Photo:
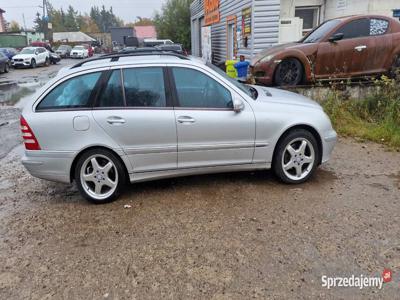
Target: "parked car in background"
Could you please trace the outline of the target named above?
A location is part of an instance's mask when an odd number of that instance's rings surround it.
[[[70,52],[71,54],[72,47],[68,45],[60,45],[55,52],[62,58],[65,58],[70,57]]]
[[[89,57],[89,53],[87,48],[82,45],[77,45],[79,46],[75,46],[71,51],[71,57],[74,58],[87,58]]]
[[[376,15],[359,15],[334,19],[327,21],[308,34],[304,39],[298,42],[272,47],[261,52],[252,61],[252,73],[257,83],[266,85],[293,86],[303,83],[309,83],[318,80],[326,80],[350,78],[356,78],[393,72],[396,68],[400,68],[400,22],[394,18]]]
[[[157,49],[168,51],[173,51],[180,54],[184,54],[187,55],[186,50],[185,52],[181,44],[164,44],[156,46]]]
[[[276,89],[244,85],[230,78],[217,67],[180,54],[152,51],[140,55],[114,54],[84,61],[73,66],[66,68],[44,86],[24,107],[21,118],[21,127],[26,150],[22,162],[32,175],[44,179],[68,183],[75,182],[82,196],[94,203],[107,203],[117,198],[126,182],[137,182],[178,176],[235,171],[273,169],[276,175],[285,183],[298,184],[307,181],[321,164],[329,160],[337,137],[329,119],[319,104],[301,95]]]
[[[19,52],[14,48],[0,48],[0,52],[4,53],[7,57],[11,60],[13,56],[17,54]]]
[[[51,52],[49,53],[50,57],[50,63],[52,64],[56,64],[61,61],[61,57],[56,53],[55,52]]]
[[[161,45],[172,44],[174,44],[173,41],[172,41],[168,39],[159,40],[157,39],[144,39],[144,47],[153,47]]]
[[[45,48],[41,47],[27,47],[22,49],[19,53],[12,58],[11,62],[12,66],[16,68],[19,67],[29,67],[34,68],[38,65],[42,65],[47,66],[50,64],[50,53]]]
[[[2,52],[0,52],[0,72],[3,73],[7,73],[9,72],[10,64],[10,59]]]

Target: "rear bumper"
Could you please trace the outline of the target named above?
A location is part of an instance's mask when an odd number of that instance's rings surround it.
[[[331,157],[332,153],[337,142],[337,133],[333,130],[332,130],[325,135],[323,140],[322,142],[323,146],[323,150],[322,163],[325,163],[329,161]]]
[[[70,171],[71,167],[75,154],[74,152],[56,151],[25,151],[25,154],[22,158],[22,163],[31,175],[35,177],[51,181],[66,183],[70,183]]]

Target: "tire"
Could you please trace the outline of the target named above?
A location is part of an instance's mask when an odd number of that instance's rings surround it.
[[[45,67],[46,65],[46,67],[50,65],[50,60],[47,56],[44,64]]]
[[[306,182],[315,172],[318,166],[320,155],[320,150],[315,136],[309,131],[302,129],[294,129],[281,138],[275,150],[272,167],[275,174],[282,182],[290,184],[300,184]]]
[[[32,59],[31,61],[31,65],[30,65],[32,69],[36,68],[36,63],[35,59]]]
[[[6,63],[4,68],[4,72],[7,73],[9,73],[10,68],[9,64]]]
[[[111,151],[104,149],[94,149],[84,152],[78,160],[74,171],[75,179],[78,189],[82,196],[92,203],[97,204],[102,204],[109,203],[117,199],[122,191],[127,179],[125,169],[119,158]]]
[[[276,86],[296,86],[301,83],[303,79],[304,69],[302,63],[298,60],[294,58],[290,58],[282,61],[278,66],[275,72],[274,79]]]

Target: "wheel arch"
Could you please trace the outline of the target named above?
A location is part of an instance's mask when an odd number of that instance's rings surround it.
[[[114,150],[108,147],[99,145],[95,145],[83,149],[75,156],[71,165],[70,170],[70,182],[72,183],[75,178],[74,173],[78,161],[83,154],[91,150],[97,149],[101,149],[109,151],[113,153],[117,158],[123,166],[125,171],[127,180],[129,180],[129,173],[126,164],[119,154]]]
[[[275,145],[272,158],[273,162],[276,154],[277,147],[279,144],[285,137],[287,135],[292,131],[296,129],[303,129],[309,131],[315,138],[317,142],[318,146],[319,154],[318,161],[318,165],[320,165],[322,161],[323,153],[323,147],[321,135],[319,133],[313,126],[306,124],[298,124],[290,127],[285,130],[280,136],[278,140]]]

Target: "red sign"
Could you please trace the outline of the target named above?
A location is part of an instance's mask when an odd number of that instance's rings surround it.
[[[205,20],[205,24],[206,26],[214,24],[220,22],[220,13],[219,9],[220,5],[220,1],[218,0],[205,0],[204,2]]]

